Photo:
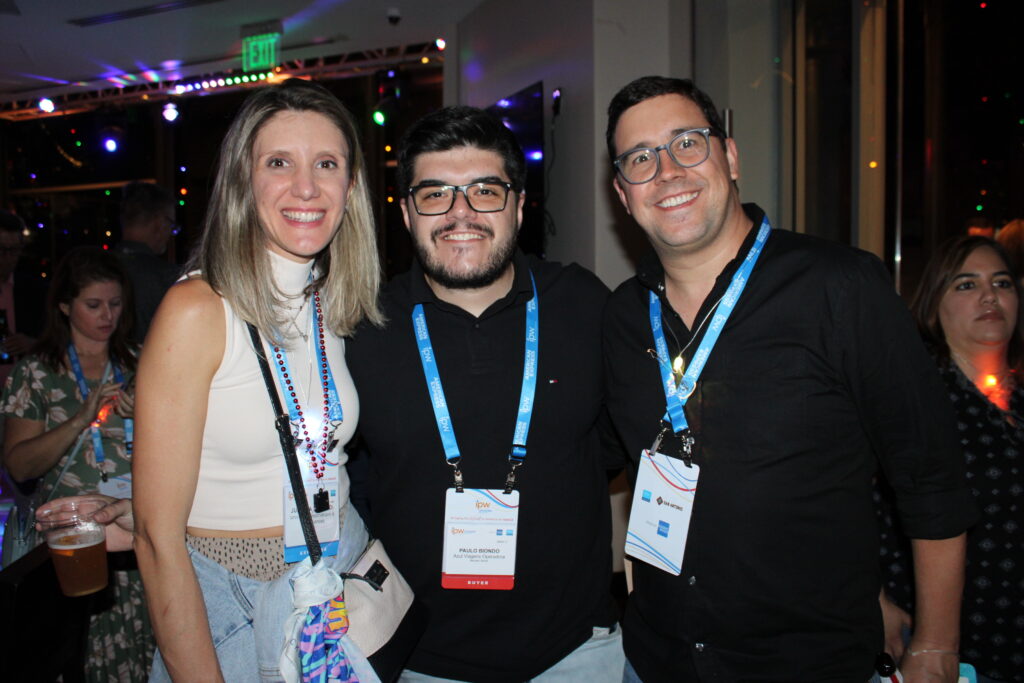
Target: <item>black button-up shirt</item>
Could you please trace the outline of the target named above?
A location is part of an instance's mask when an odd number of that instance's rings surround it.
[[[565,267],[517,254],[512,290],[477,317],[435,297],[418,265],[389,284],[384,300],[387,327],[363,326],[347,344],[347,360],[361,403],[359,429],[369,454],[370,529],[385,542],[389,555],[430,611],[430,623],[408,667],[429,675],[468,681],[519,682],[537,676],[591,637],[593,627],[614,623],[609,590],[611,569],[609,496],[598,423],[603,414],[604,390],[601,326],[608,290],[595,276],[576,265]],[[531,270],[538,288],[540,333],[536,395],[524,464],[516,471],[520,503],[514,590],[443,590],[441,576],[445,490],[453,485],[453,472],[445,458],[411,322],[412,307],[422,302],[455,434],[463,458],[461,466],[467,488],[504,488],[522,384],[526,302],[532,297]]]
[[[645,683],[688,680],[867,681],[882,643],[879,592],[877,525],[872,508],[871,481],[880,461],[896,491],[906,531],[917,538],[950,538],[965,530],[975,516],[953,431],[953,418],[936,373],[902,301],[894,294],[881,263],[870,254],[788,231],[774,229],[685,409],[695,440],[694,459],[701,469],[681,576],[675,577],[640,561],[634,562],[634,586],[624,623],[626,653]],[[648,314],[649,291],[659,293],[668,347],[673,358],[692,336],[663,293],[663,270],[653,253],[610,299],[605,328],[609,407],[616,428],[633,459],[652,443],[666,406],[658,365],[648,352],[654,345]],[[722,295],[753,241],[764,212],[752,205],[744,206],[754,225],[735,259],[722,272],[694,320],[702,321]],[[699,338],[686,352],[687,362],[699,343]]]

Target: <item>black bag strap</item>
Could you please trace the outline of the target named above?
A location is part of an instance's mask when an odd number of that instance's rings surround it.
[[[301,527],[311,562],[315,565],[321,558],[322,552],[315,530],[296,454],[289,418],[281,403],[259,333],[255,326],[248,322],[246,323],[275,414],[275,425],[284,456],[291,486],[296,503]]]

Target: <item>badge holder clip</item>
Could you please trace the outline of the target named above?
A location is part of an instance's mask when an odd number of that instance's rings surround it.
[[[695,441],[689,428],[685,428],[676,435],[672,429],[666,422],[662,421],[661,428],[656,437],[649,451],[652,456],[658,453],[660,447],[667,436],[674,435],[679,438],[682,455],[682,460],[687,467],[692,467],[692,452]]]
[[[461,457],[447,461],[449,465],[453,468],[454,486],[457,493],[463,493],[464,489],[464,478],[459,466],[461,462]]]
[[[511,494],[515,486],[516,480],[515,472],[518,467],[522,465],[526,455],[526,445],[514,444],[509,456],[510,470],[507,476],[504,491],[505,495]]]

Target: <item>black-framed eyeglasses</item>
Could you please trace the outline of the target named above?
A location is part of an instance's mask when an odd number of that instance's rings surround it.
[[[428,216],[447,214],[454,205],[457,193],[462,191],[472,211],[482,213],[503,211],[506,206],[509,192],[513,189],[510,183],[495,181],[493,182],[479,182],[456,186],[441,184],[424,183],[410,188],[409,193],[412,198],[415,210],[418,214]]]
[[[638,148],[627,151],[614,160],[614,166],[625,182],[632,184],[643,184],[655,178],[661,171],[660,151],[664,150],[675,163],[684,168],[694,167],[704,162],[710,156],[710,135],[721,136],[717,129],[709,127],[684,130],[665,144],[651,148]]]

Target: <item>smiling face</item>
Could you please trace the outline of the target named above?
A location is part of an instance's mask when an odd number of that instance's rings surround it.
[[[972,251],[958,270],[939,303],[939,320],[948,345],[953,350],[963,354],[971,354],[980,348],[1007,345],[1013,334],[1017,320],[1018,300],[1009,268],[996,251],[984,246]]]
[[[430,281],[449,289],[470,289],[486,287],[508,272],[515,249],[519,226],[522,219],[523,193],[510,192],[504,210],[497,212],[476,212],[469,205],[464,194],[459,192],[451,209],[445,214],[434,216],[419,216],[409,195],[402,203],[403,217],[411,235],[418,259]],[[412,187],[427,182],[457,186],[477,182],[508,182],[501,156],[496,152],[469,146],[464,146],[445,151],[424,153],[416,157],[413,167]]]
[[[616,174],[614,185],[621,202],[645,232],[659,254],[696,252],[714,243],[727,227],[739,227],[743,219],[743,212],[732,181],[739,178],[738,157],[733,139],[728,139],[724,150],[719,137],[711,137],[709,157],[700,165],[684,168],[671,160],[665,151],[660,151],[660,172],[650,182],[634,185],[627,183]],[[655,147],[667,143],[682,131],[710,126],[697,103],[677,94],[666,94],[647,99],[623,111],[615,130],[614,139],[617,156],[640,147]]]
[[[258,215],[271,251],[296,262],[307,262],[327,246],[337,232],[343,217],[350,184],[348,164],[348,146],[341,131],[325,116],[315,112],[286,110],[274,114],[257,133],[252,152],[253,162],[252,187]]]
[[[117,281],[101,281],[92,283],[81,289],[78,295],[68,303],[59,304],[60,309],[68,319],[72,340],[79,347],[84,340],[95,342],[108,342],[117,327],[122,311],[122,287]]]

